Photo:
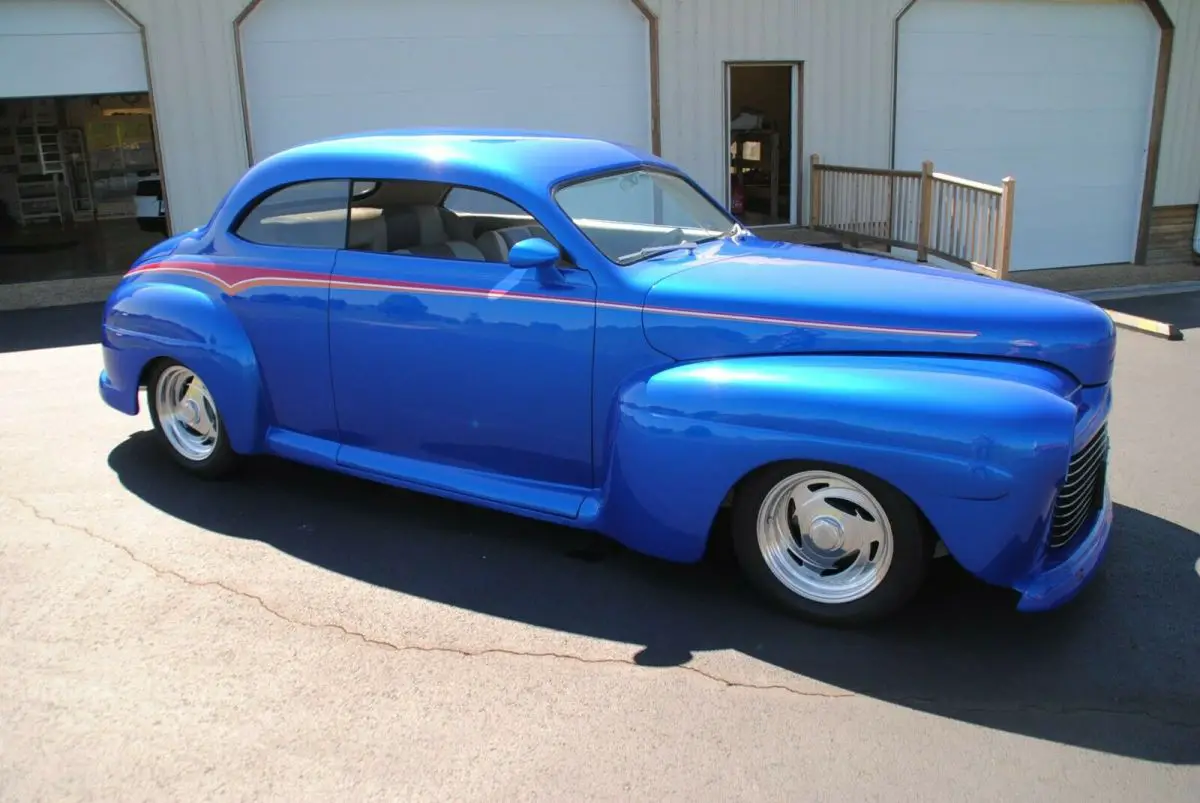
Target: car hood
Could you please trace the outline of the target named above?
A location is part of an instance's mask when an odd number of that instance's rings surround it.
[[[1083,385],[1098,385],[1110,380],[1115,352],[1115,328],[1109,316],[1097,306],[1080,298],[953,270],[819,248],[752,239],[749,243],[724,242],[690,255],[668,258],[680,268],[653,284],[646,297],[643,318],[647,338],[655,349],[680,360],[772,353],[935,353],[1022,359],[1051,364],[1073,375]]]

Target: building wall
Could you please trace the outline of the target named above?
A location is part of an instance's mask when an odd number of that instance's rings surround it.
[[[802,154],[819,153],[826,161],[884,168],[890,163],[895,18],[907,0],[645,0],[660,19],[661,113],[663,154],[695,175],[706,188],[723,198],[725,171],[723,61],[781,60],[804,62]],[[247,167],[241,98],[236,67],[233,22],[249,0],[117,0],[146,28],[150,69],[172,223],[176,232],[204,223],[223,194]],[[1200,4],[1193,0],[1163,0],[1177,27],[1156,205],[1195,204],[1200,195],[1200,75]],[[802,187],[807,188],[807,168],[802,164]]]
[[[249,0],[117,0],[117,4],[144,26],[162,164],[170,218],[176,233],[205,223],[224,194],[247,168],[247,161],[240,92],[236,68],[233,22]]]
[[[871,167],[888,167],[891,155],[893,64],[895,19],[908,0],[649,0],[648,5],[660,15],[663,153],[694,174],[706,188],[723,198],[725,168],[723,138],[723,61],[784,60],[804,62],[802,145],[804,156],[818,152],[824,161]],[[1177,25],[1160,168],[1155,205],[1195,204],[1200,197],[1200,84],[1200,3],[1195,0],[1162,0]],[[1003,176],[973,176],[976,180],[998,182]],[[802,164],[802,187],[808,188],[807,164]]]
[[[764,60],[803,61],[801,154],[819,153],[824,161],[886,168],[890,154],[894,19],[907,0],[653,0],[647,4],[660,15],[660,39],[662,140],[664,155],[691,172],[704,187],[721,199],[727,170],[724,139],[724,62]],[[807,165],[801,164],[801,187],[808,190]]]
[[[1155,204],[1160,206],[1191,205],[1200,203],[1200,3],[1195,0],[1162,0],[1176,27],[1164,125],[1164,132],[1155,199]]]

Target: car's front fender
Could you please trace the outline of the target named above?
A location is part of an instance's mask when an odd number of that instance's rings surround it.
[[[924,512],[952,552],[969,569],[984,576],[1006,560],[1013,539],[1031,540],[1030,520],[1049,512],[1055,485],[1070,460],[1076,410],[1069,398],[1077,385],[1064,374],[1041,366],[1007,360],[929,357],[836,355],[751,357],[682,363],[629,383],[616,398],[610,442],[612,452],[600,528],[634,548],[675,560],[695,560],[702,554],[717,508],[740,479],[764,465],[795,458],[849,466],[872,473],[906,493]]]
[[[221,414],[235,452],[249,453],[260,449],[266,408],[257,360],[252,346],[239,320],[213,291],[185,285],[132,278],[122,283],[112,294],[104,312],[102,344],[104,352],[106,395],[113,407],[136,414],[138,386],[150,361],[166,357],[184,364],[199,375],[210,390]]]

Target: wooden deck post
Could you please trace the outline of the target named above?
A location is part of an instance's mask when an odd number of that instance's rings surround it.
[[[1015,193],[1015,178],[1007,177],[1003,180],[999,216],[997,223],[995,264],[996,278],[1003,280],[1007,279],[1010,271],[1011,261],[1011,245],[1013,229],[1013,216]]]
[[[933,199],[933,183],[934,165],[932,161],[927,160],[923,162],[920,183],[920,198],[918,223],[917,254],[917,262],[927,262],[930,243]]]
[[[815,230],[819,227],[821,219],[821,200],[823,192],[822,175],[820,168],[821,161],[818,153],[812,153],[810,160],[810,228]]]

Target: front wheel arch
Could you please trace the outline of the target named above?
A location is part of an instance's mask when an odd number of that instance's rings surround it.
[[[799,456],[795,458],[773,460],[750,470],[733,482],[724,497],[712,521],[712,532],[716,534],[722,532],[720,521],[724,513],[732,508],[739,493],[753,478],[771,472],[781,466],[801,462],[820,465],[825,468],[842,473],[860,474],[870,477],[875,481],[886,485],[906,497],[919,514],[922,524],[931,539],[940,540],[940,535],[919,503],[908,494],[890,482],[870,472],[848,465],[826,461],[815,461]]]
[[[895,613],[913,597],[923,583],[939,539],[929,520],[915,501],[891,483],[866,471],[837,463],[799,459],[774,460],[749,472],[730,489],[726,511],[729,525],[724,534],[729,540],[728,546],[750,583],[779,606],[803,618],[823,624],[854,626],[871,623]],[[765,496],[776,483],[794,475],[813,471],[840,475],[866,490],[881,507],[890,524],[890,544],[895,553],[881,582],[864,596],[852,601],[829,603],[806,599],[788,588],[767,565],[767,560],[758,545],[757,520]]]

